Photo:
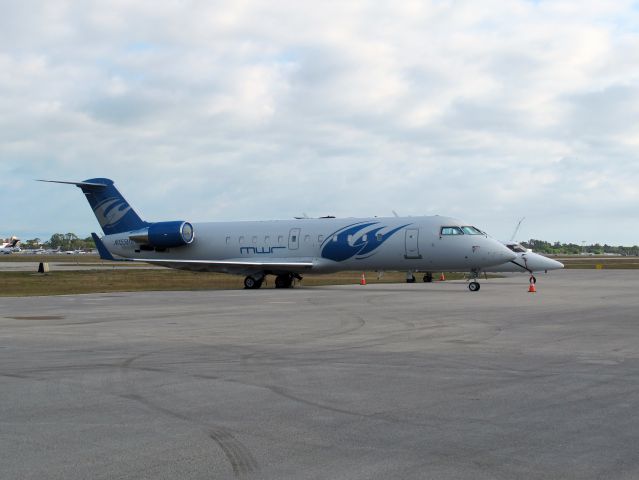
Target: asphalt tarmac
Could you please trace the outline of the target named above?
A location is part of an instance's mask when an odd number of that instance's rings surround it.
[[[102,270],[115,270],[136,268],[153,269],[164,269],[164,267],[160,267],[147,264],[143,264],[128,262],[100,262],[99,259],[91,263],[84,263],[69,261],[65,262],[62,256],[61,261],[53,262],[48,262],[51,271],[79,271]],[[4,262],[0,260],[0,272],[37,272],[40,262],[17,261],[15,262]]]
[[[528,293],[526,276],[483,281],[480,292],[470,293],[463,282],[298,288],[291,290],[132,293],[28,298],[0,298],[0,478],[5,479],[391,479],[639,479],[639,271],[573,270],[540,275],[537,294]]]

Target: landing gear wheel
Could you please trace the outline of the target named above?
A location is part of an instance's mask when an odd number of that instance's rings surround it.
[[[293,277],[290,275],[278,275],[275,280],[275,288],[292,288],[293,281]]]
[[[410,276],[412,277],[407,277],[406,279],[406,283],[415,283],[416,280],[414,276]]]
[[[474,281],[473,281],[469,283],[469,290],[473,292],[479,291],[480,287],[480,285],[478,282]]]
[[[428,272],[430,273],[426,273],[423,277],[423,282],[427,283],[431,283],[433,281],[433,277],[432,273]]]
[[[244,280],[244,285],[245,289],[258,289],[262,286],[263,278],[258,280],[251,276],[247,276]]]

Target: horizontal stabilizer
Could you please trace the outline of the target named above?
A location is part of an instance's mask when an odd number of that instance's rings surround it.
[[[35,181],[37,181],[51,183],[65,184],[74,185],[80,187],[90,187],[105,188],[109,185],[101,184],[102,183],[83,182],[59,181],[51,180],[45,180],[39,179]]]
[[[117,189],[111,179],[105,178],[94,178],[79,182],[50,180],[37,180],[42,182],[74,185],[80,188],[84,194],[94,213],[105,235],[117,234],[129,231],[138,230],[147,227],[149,224],[141,219]]]

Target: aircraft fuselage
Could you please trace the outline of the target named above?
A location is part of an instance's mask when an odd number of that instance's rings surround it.
[[[193,223],[194,239],[192,243],[174,248],[144,250],[139,243],[130,239],[131,232],[105,236],[102,240],[112,254],[143,261],[147,259],[155,263],[159,261],[205,261],[211,259],[233,261],[258,259],[262,261],[303,260],[312,263],[312,267],[286,268],[290,271],[334,272],[341,270],[387,270],[404,269],[427,270],[478,270],[507,261],[515,256],[497,241],[483,234],[467,235],[441,235],[441,228],[448,226],[462,226],[462,222],[448,217],[424,217],[350,218],[344,219],[328,218],[279,221]],[[230,265],[184,263],[173,267],[192,270],[248,274],[257,268]]]

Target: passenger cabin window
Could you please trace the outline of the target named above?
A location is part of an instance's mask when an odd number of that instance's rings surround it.
[[[242,244],[244,243],[244,236],[240,236],[239,239],[239,243]]]
[[[297,241],[297,237],[298,236],[294,235],[292,236],[291,237],[291,242],[294,243]]]
[[[381,233],[377,233],[376,236],[377,242],[382,241],[383,237]]]
[[[462,235],[464,234],[460,227],[443,227],[442,226],[440,235],[442,236],[455,235]]]
[[[332,239],[335,243],[336,242],[338,241],[338,235],[334,235]]]
[[[231,238],[230,236],[226,236],[226,244],[228,245],[230,242]]]
[[[264,240],[265,244],[268,244],[266,245],[270,244],[270,236],[265,236]]]
[[[322,243],[324,239],[324,236],[322,235],[318,235],[318,243]]]
[[[310,242],[311,238],[310,235],[305,235],[305,242]]]
[[[252,239],[252,243],[255,244],[257,243],[257,236],[253,236]]]
[[[362,238],[363,243],[364,242],[367,242],[367,234],[364,234]]]
[[[280,244],[280,246],[283,242],[284,241],[284,237],[280,235],[279,237],[278,235],[278,244]]]
[[[461,228],[464,234],[471,235],[481,235],[484,233],[475,227],[469,226],[462,226]]]

